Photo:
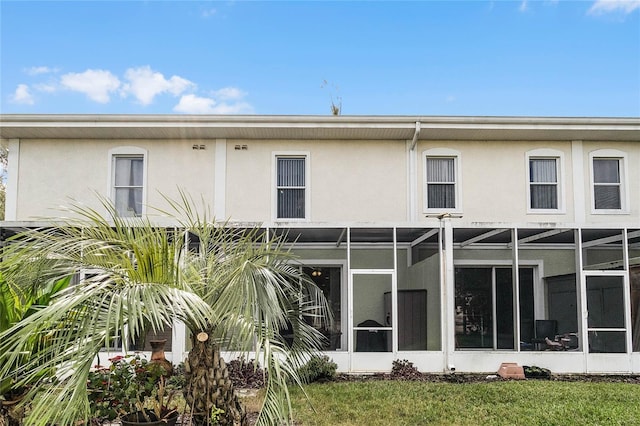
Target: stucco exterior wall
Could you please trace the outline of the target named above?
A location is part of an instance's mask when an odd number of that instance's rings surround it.
[[[213,141],[139,140],[21,140],[19,145],[18,190],[16,220],[25,220],[60,215],[53,209],[69,205],[72,198],[99,209],[100,204],[95,193],[110,198],[111,187],[110,168],[110,150],[126,147],[140,148],[146,151],[147,173],[145,204],[160,208],[167,207],[162,194],[174,198],[178,197],[178,188],[184,189],[199,202],[201,196],[211,204],[213,200],[215,150]],[[206,147],[198,150],[191,149],[193,144]]]
[[[274,219],[274,158],[276,154],[308,154],[310,176],[307,182],[310,192],[310,222],[379,221],[406,221],[407,188],[406,155],[403,144],[396,141],[250,141],[234,140],[227,143],[227,191],[226,195],[227,215],[235,220],[268,222]],[[246,146],[247,150],[235,150],[235,145]]]
[[[573,174],[571,159],[571,142],[503,141],[430,141],[420,143],[418,147],[418,207],[422,213],[426,213],[424,188],[426,180],[425,173],[425,153],[438,148],[443,148],[458,152],[458,166],[460,170],[458,186],[460,205],[458,209],[466,222],[514,222],[518,223],[533,222],[574,222]],[[564,211],[557,214],[528,213],[527,208],[528,174],[527,153],[535,149],[550,149],[560,152],[564,158],[562,182],[565,196],[563,201]]]

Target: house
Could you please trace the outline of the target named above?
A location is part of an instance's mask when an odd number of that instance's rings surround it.
[[[0,117],[0,138],[10,147],[5,221],[1,223],[3,236],[38,223],[38,217],[56,215],[55,206],[68,203],[69,197],[99,206],[93,191],[111,198],[122,215],[146,215],[147,205],[163,206],[161,193],[174,197],[180,187],[209,201],[218,220],[230,219],[239,226],[256,223],[291,240],[307,272],[325,292],[337,318],[325,350],[343,372],[389,371],[394,359],[408,359],[422,371],[494,372],[502,362],[535,365],[566,373],[640,373],[640,118],[615,118],[353,116],[34,115],[4,115]],[[171,349],[175,360],[187,351],[184,327],[174,325]]]

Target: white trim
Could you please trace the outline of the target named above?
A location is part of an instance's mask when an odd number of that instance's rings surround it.
[[[571,144],[573,191],[574,222],[583,224],[586,220],[586,202],[585,195],[586,191],[585,186],[584,156],[583,151],[583,144],[581,140],[573,140]]]
[[[629,184],[628,175],[628,159],[627,153],[619,150],[611,149],[600,149],[589,152],[589,159],[590,183],[591,211],[592,215],[605,215],[609,214],[618,215],[625,215],[630,213],[629,208],[630,203],[629,196],[629,192],[627,188]],[[620,195],[621,209],[595,209],[595,201],[594,186],[595,188],[593,163],[595,159],[605,159],[618,160],[620,165]]]
[[[17,220],[18,191],[19,185],[20,157],[20,139],[8,139],[8,163],[7,178],[5,192],[5,221],[13,221]]]
[[[541,149],[534,149],[526,152],[525,157],[525,168],[526,176],[525,180],[526,184],[527,214],[566,214],[565,168],[564,153],[558,150],[546,148]],[[557,209],[535,209],[531,207],[531,198],[530,193],[531,189],[530,172],[530,160],[537,159],[552,159],[556,161],[556,177],[557,199]]]
[[[463,209],[462,202],[462,190],[463,186],[462,177],[462,156],[460,151],[447,148],[431,148],[423,151],[421,155],[423,166],[422,180],[423,194],[423,213],[462,213]],[[455,188],[455,208],[432,208],[428,207],[426,168],[426,160],[430,157],[454,158],[455,175],[456,181],[454,182]]]
[[[274,223],[289,222],[309,222],[311,219],[311,165],[311,156],[309,151],[272,151],[272,177],[271,194],[272,202],[272,220]],[[277,160],[284,157],[304,157],[305,161],[305,218],[277,218]]]
[[[142,156],[143,160],[143,181],[142,210],[141,214],[142,216],[146,215],[147,206],[148,180],[147,172],[148,166],[148,152],[146,149],[135,146],[119,146],[113,148],[108,151],[108,171],[107,192],[106,192],[108,199],[112,201],[115,207],[115,199],[114,182],[115,178],[114,167],[115,158],[119,157],[134,156]]]
[[[219,220],[226,219],[226,187],[227,183],[226,179],[227,151],[227,143],[226,139],[216,139],[215,142],[214,177],[214,217]]]
[[[417,153],[415,149],[411,149],[412,140],[407,140],[407,160],[408,166],[407,177],[408,181],[407,190],[408,203],[407,204],[407,220],[414,223],[417,219],[418,206],[417,208],[418,190],[417,156]]]

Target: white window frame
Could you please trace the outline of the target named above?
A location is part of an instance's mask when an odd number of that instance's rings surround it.
[[[311,159],[310,152],[306,151],[276,151],[272,153],[272,220],[275,222],[306,222],[310,221],[311,215],[311,199],[310,195],[311,191],[311,182],[310,167]],[[304,158],[305,162],[305,183],[304,187],[305,191],[305,218],[278,218],[278,194],[277,175],[278,159],[280,158]]]
[[[423,169],[422,181],[423,189],[423,212],[432,214],[437,213],[449,212],[450,213],[462,213],[463,208],[462,203],[461,191],[462,185],[462,158],[460,152],[449,148],[434,148],[423,151],[422,155]],[[427,162],[428,158],[445,158],[454,160],[455,174],[454,190],[455,194],[455,208],[428,207],[428,202]]]
[[[115,166],[116,158],[123,157],[141,157],[143,161],[142,206],[141,216],[146,215],[147,195],[147,178],[148,156],[148,150],[134,146],[121,146],[110,149],[108,153],[108,180],[107,193],[115,208]]]
[[[564,180],[565,172],[564,153],[561,151],[543,148],[528,151],[525,156],[526,186],[527,214],[566,214],[566,196]],[[556,183],[557,189],[557,209],[540,209],[531,207],[531,193],[530,168],[530,160],[535,160],[538,159],[552,159],[556,160],[556,175],[557,179]]]
[[[629,214],[629,194],[627,189],[628,175],[627,163],[628,164],[627,154],[623,151],[612,149],[601,149],[589,152],[590,187],[591,213],[595,215],[612,214]],[[620,209],[596,209],[595,204],[595,190],[594,161],[595,159],[618,160],[620,173],[620,181],[619,185],[620,191]]]

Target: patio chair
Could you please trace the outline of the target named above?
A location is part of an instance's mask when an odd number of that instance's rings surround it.
[[[535,336],[532,340],[533,345],[534,343],[535,350],[542,350],[544,344],[544,349],[554,345],[548,345],[547,340],[554,341],[557,334],[557,320],[535,320]]]

